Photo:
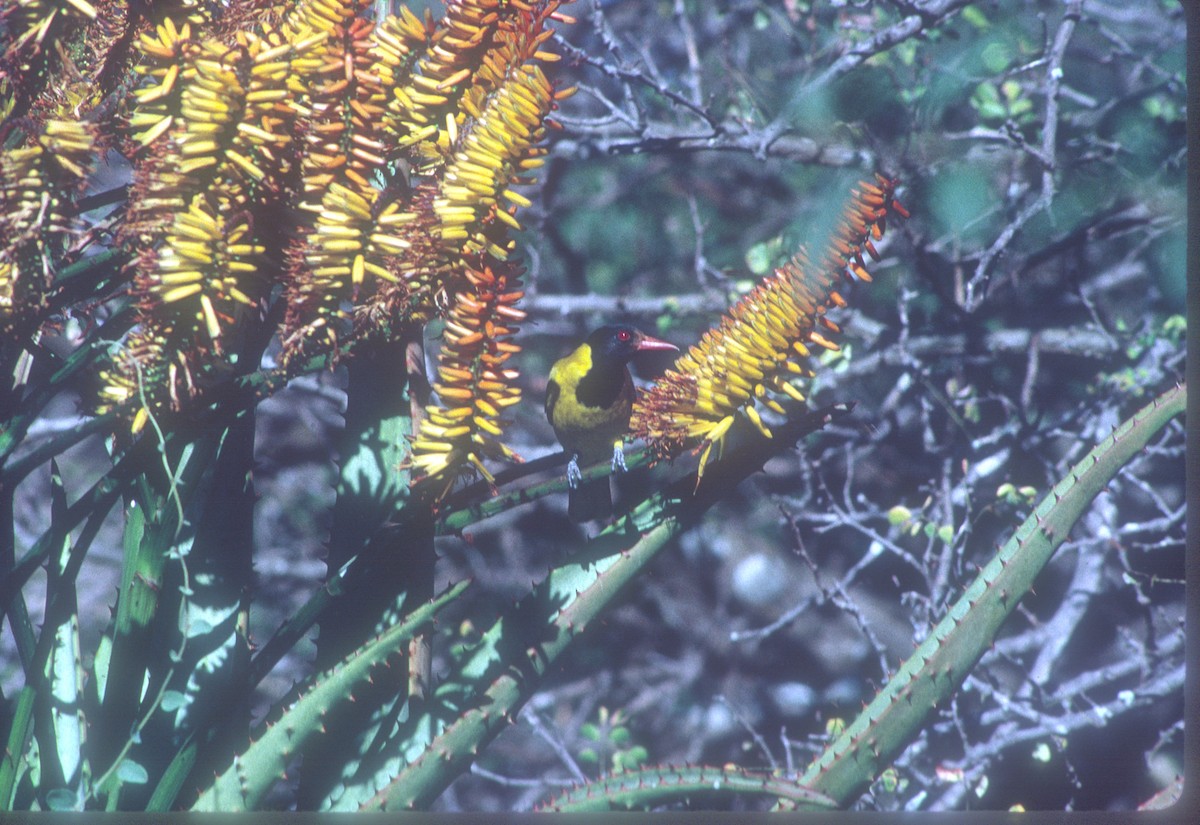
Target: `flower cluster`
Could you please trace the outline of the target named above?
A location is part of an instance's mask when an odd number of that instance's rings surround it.
[[[507,232],[520,228],[514,212],[529,202],[513,188],[528,181],[522,175],[540,164],[546,120],[558,96],[537,63],[548,56],[539,48],[551,31],[543,28],[558,4],[544,4],[537,13],[516,17],[492,35],[492,43],[459,99],[460,109],[470,114],[470,128],[459,132],[454,117],[447,117],[447,136],[439,128],[436,140],[448,136],[451,150],[431,201],[444,258],[452,262],[451,270],[465,275],[441,280],[451,305],[435,385],[441,404],[429,406],[413,444],[412,464],[424,478],[446,490],[459,471],[475,469],[491,480],[482,458],[517,458],[501,440],[500,412],[520,399],[515,370],[503,365],[520,348],[511,339],[524,315],[515,305],[520,298],[519,269],[508,262],[513,246]]]
[[[390,337],[406,326],[444,318],[446,331],[434,385],[439,394],[414,437],[412,465],[432,483],[451,482],[463,469],[483,470],[484,459],[514,457],[500,441],[501,411],[519,398],[511,365],[521,270],[510,261],[517,211],[530,203],[519,191],[542,161],[549,114],[567,92],[555,92],[541,65],[557,57],[543,49],[555,22],[567,22],[556,0],[453,0],[440,20],[405,9],[374,24],[371,0],[305,0],[253,20],[165,13],[135,39],[143,83],[129,118],[129,146],[139,153],[120,243],[130,251],[137,324],[103,376],[101,411],[120,407],[132,413],[135,430],[148,419],[138,405],[177,410],[234,370],[254,368],[241,352],[247,339],[264,340],[247,319],[282,318],[283,361],[290,369],[317,354],[340,357],[347,341]],[[284,225],[268,218],[283,211],[297,219]]]
[[[0,4],[0,88],[0,123],[15,118],[30,116],[39,121],[65,111],[81,97],[94,95],[84,77],[100,62],[97,58],[104,48],[111,45],[113,27],[105,26],[102,18],[103,0],[98,0],[101,10],[87,0],[7,0]],[[62,60],[65,54],[71,54],[71,61]]]
[[[235,33],[230,42],[193,36],[192,23],[167,18],[139,38],[138,47],[145,59],[137,70],[155,82],[135,93],[140,108],[129,119],[135,142],[146,148],[136,170],[128,221],[123,228],[122,242],[134,250],[133,292],[138,301],[138,327],[111,368],[103,372],[101,412],[137,398],[176,409],[203,384],[204,374],[223,375],[236,359],[237,344],[226,341],[230,332],[268,293],[273,279],[262,272],[270,227],[256,217],[278,201],[288,164],[294,117],[288,84],[293,64],[314,46],[315,38],[293,43],[277,28]],[[139,410],[133,421],[135,431],[146,419]],[[146,360],[169,357],[169,365]]]
[[[496,207],[498,197],[520,206],[528,202],[509,188],[524,182],[518,173],[536,166],[544,119],[552,100],[549,84],[533,61],[551,57],[537,48],[551,33],[545,21],[559,18],[556,1],[533,4],[480,0],[450,3],[437,24],[406,9],[371,28],[358,17],[321,17],[307,24],[314,30],[325,24],[329,35],[305,68],[310,73],[304,166],[305,208],[314,214],[314,228],[291,250],[284,352],[291,357],[315,343],[333,348],[349,301],[355,338],[393,329],[399,322],[424,322],[451,307],[460,288],[471,291],[464,270],[482,253],[502,261],[512,247],[506,233],[518,225],[511,209]]]
[[[513,459],[518,458],[501,440],[503,433],[499,421],[502,410],[520,401],[520,390],[512,383],[518,374],[505,363],[521,348],[509,340],[526,314],[515,306],[524,295],[515,286],[517,272],[511,267],[501,265],[466,270],[468,286],[461,289],[447,317],[435,389],[442,403],[428,407],[413,446],[412,464],[423,478],[440,481],[442,494],[454,483],[456,471],[475,469],[490,482],[493,478],[483,463],[484,458]]]
[[[489,97],[472,130],[462,139],[443,176],[439,197],[434,200],[433,207],[439,219],[441,239],[449,245],[461,242],[464,254],[485,252],[501,260],[506,259],[511,248],[507,243],[501,246],[487,230],[489,222],[498,221],[507,228],[520,229],[508,206],[529,206],[529,201],[515,190],[514,185],[526,182],[516,173],[541,163],[540,157],[545,151],[536,146],[544,134],[544,121],[555,100],[552,88],[538,66],[525,64],[513,67],[507,81]]]
[[[702,448],[701,475],[714,445],[720,445],[739,412],[769,438],[772,433],[763,422],[758,406],[783,414],[778,395],[804,402],[805,395],[795,381],[813,376],[806,362],[812,346],[837,350],[837,346],[825,333],[841,331],[825,314],[830,306],[845,306],[845,300],[835,288],[842,278],[870,281],[862,256],[864,252],[877,259],[873,241],[882,237],[889,214],[908,215],[893,195],[899,181],[877,175],[875,182],[862,182],[854,191],[824,255],[816,265],[802,251],[745,295],[715,327],[678,359],[662,378],[635,403],[630,428],[662,457],[674,455],[687,446]]]
[[[482,101],[507,82],[516,58],[521,63],[558,60],[557,55],[538,49],[553,33],[546,23],[551,20],[569,23],[572,19],[558,12],[559,1],[525,2],[518,0],[461,0],[447,5],[446,13],[430,36],[430,46],[417,60],[406,82],[396,87],[386,117],[401,146],[416,147],[415,161],[425,170],[439,165],[456,149],[457,139],[466,124],[482,116]],[[411,14],[401,29],[412,37],[421,29],[419,21]]]
[[[181,409],[184,399],[193,396],[197,390],[192,360],[187,349],[170,346],[175,337],[172,328],[148,324],[131,332],[123,342],[110,368],[101,372],[102,386],[97,406],[99,411],[131,411],[130,430],[134,433],[141,432],[153,412],[169,405],[173,409]]]
[[[368,0],[302,4],[285,24],[293,41],[317,40],[315,47],[294,65],[290,83],[305,127],[301,157],[302,194],[300,208],[311,215],[312,223],[291,248],[286,298],[285,356],[290,358],[315,346],[336,349],[344,302],[362,300],[379,281],[399,281],[402,267],[396,256],[412,246],[403,229],[417,216],[380,189],[378,182],[387,175],[387,157],[392,140],[382,120],[394,76],[390,62],[381,58],[372,22],[361,16],[372,3]]]
[[[54,285],[49,262],[73,227],[73,220],[65,211],[74,194],[81,189],[92,165],[94,137],[91,128],[77,121],[52,118],[43,124],[30,145],[0,152],[0,335],[8,333],[25,321],[35,322],[43,312],[45,295]]]

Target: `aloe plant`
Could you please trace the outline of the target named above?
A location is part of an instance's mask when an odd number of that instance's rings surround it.
[[[440,587],[437,542],[566,491],[559,454],[521,465],[513,447],[529,381],[519,373],[527,299],[516,233],[539,229],[524,217],[558,107],[573,91],[553,74],[560,48],[586,61],[555,34],[574,22],[556,0],[448,2],[440,18],[406,9],[376,16],[369,0],[155,4],[104,2],[25,3],[0,12],[5,37],[0,65],[0,377],[0,597],[22,683],[1,705],[0,809],[249,811],[275,806],[350,812],[435,808],[672,545],[770,461],[826,429],[851,426],[852,401],[812,406],[824,359],[841,356],[837,313],[872,276],[867,265],[905,218],[901,179],[879,173],[857,185],[825,245],[797,252],[752,287],[637,400],[626,465],[647,484],[596,537],[564,551],[511,605],[477,604],[482,587],[465,579]],[[1048,494],[860,715],[805,768],[639,763],[542,799],[548,810],[649,809],[739,795],[790,809],[849,807],[920,734],[936,708],[950,701],[1095,495],[1184,408],[1185,388],[1177,386],[1120,426]],[[344,367],[347,403],[334,472],[326,575],[265,643],[250,637],[255,595],[254,475],[259,405],[299,376],[323,375]],[[109,623],[92,643],[82,604],[89,562],[114,524],[120,572]],[[311,631],[318,635],[312,670],[256,719],[256,694],[285,655],[303,658]],[[17,489],[45,478],[48,518],[29,541],[18,530]],[[49,436],[33,431],[59,398],[78,398],[81,418]],[[102,471],[71,475],[68,452],[84,445],[104,454]],[[127,169],[125,181],[94,193],[106,163]],[[477,633],[447,631],[467,616],[481,624]],[[588,480],[609,474],[607,461],[582,471]]]

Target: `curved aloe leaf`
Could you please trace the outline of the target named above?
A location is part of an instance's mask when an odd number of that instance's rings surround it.
[[[1168,391],[1120,425],[1077,464],[1037,506],[922,643],[860,716],[812,763],[801,778],[801,783],[829,796],[843,807],[855,799],[913,738],[937,704],[948,700],[995,638],[1000,627],[1098,493],[1162,427],[1186,407],[1186,385]]]
[[[522,606],[539,606],[547,601],[561,606],[549,618],[549,630],[532,629],[537,638],[525,645],[511,636],[531,632],[511,615],[489,630],[475,655],[463,667],[464,675],[488,668],[501,638],[505,649],[524,648],[526,655],[509,665],[483,692],[475,706],[466,710],[431,742],[424,752],[362,806],[362,810],[397,810],[427,807],[471,762],[480,748],[508,725],[509,720],[535,686],[539,678],[589,622],[594,619],[620,589],[639,571],[678,530],[678,520],[671,519],[654,528],[625,552],[619,552],[594,562],[574,563],[555,569],[514,611],[522,614]]]
[[[460,595],[470,585],[468,580],[453,586],[440,596],[413,611],[403,622],[390,628],[332,668],[312,679],[309,684],[298,692],[298,698],[274,721],[260,726],[260,734],[202,794],[191,808],[197,811],[237,811],[254,809],[277,780],[284,778],[287,765],[298,749],[315,734],[323,730],[322,719],[329,708],[341,702],[351,701],[354,687],[368,681],[374,669],[385,664],[389,657],[403,650],[408,641],[430,623],[440,609]]]
[[[424,809],[466,769],[479,750],[507,726],[525,700],[536,690],[541,676],[665,544],[705,508],[760,467],[772,454],[849,412],[849,406],[839,405],[814,411],[799,411],[768,440],[746,425],[730,435],[744,435],[739,449],[729,451],[697,491],[692,473],[666,487],[603,532],[589,547],[586,559],[560,566],[491,628],[458,670],[443,680],[443,687],[469,692],[474,703],[437,733],[416,757],[372,797],[361,804],[361,810]]]
[[[767,796],[777,799],[829,808],[834,807],[834,801],[799,784],[795,776],[789,777],[780,772],[756,771],[735,767],[661,765],[615,774],[569,789],[538,809],[559,812],[597,812],[627,809],[643,809],[679,802],[691,802],[701,798],[734,794]]]
[[[29,757],[29,747],[33,734],[33,714],[36,697],[36,692],[32,686],[25,685],[12,701],[12,716],[7,740],[3,752],[0,756],[0,811],[13,811],[13,802],[17,787],[22,776],[30,770]]]

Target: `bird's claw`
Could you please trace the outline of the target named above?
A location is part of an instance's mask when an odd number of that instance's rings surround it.
[[[571,458],[567,466],[567,474],[568,486],[572,489],[577,488],[582,480],[582,473],[578,463],[578,454],[574,454]]]
[[[612,472],[620,471],[627,472],[627,468],[624,454],[622,442],[619,441],[614,443],[614,448],[611,465]]]

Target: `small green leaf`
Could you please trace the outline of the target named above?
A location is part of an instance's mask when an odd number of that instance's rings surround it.
[[[613,755],[613,766],[614,772],[629,771],[635,770],[648,758],[648,753],[645,748],[638,746],[626,751],[622,751]]]
[[[980,778],[974,789],[975,794],[978,798],[982,798],[987,792],[990,782],[989,778],[986,774]]]
[[[166,712],[174,712],[184,705],[186,698],[182,692],[173,690],[168,690],[163,693],[162,700],[160,704],[162,710]]]
[[[978,85],[971,97],[970,102],[983,120],[1003,120],[1007,115],[1007,108],[1001,100],[997,89],[993,84],[985,82]]]
[[[895,526],[900,526],[910,521],[912,517],[912,512],[907,508],[901,505],[895,505],[887,512],[887,519],[890,525]]]
[[[999,41],[993,41],[985,45],[980,53],[981,60],[986,71],[991,74],[997,74],[1007,69],[1012,62],[1012,52],[1008,45]]]
[[[937,537],[944,543],[948,545],[952,544],[954,536],[954,529],[952,525],[943,525],[937,529]]]
[[[986,29],[990,24],[984,12],[979,9],[977,5],[968,5],[961,12],[962,18],[976,28],[982,30]]]
[[[1039,743],[1034,749],[1032,754],[1033,760],[1044,763],[1049,762],[1052,756],[1049,746],[1045,743]]]
[[[745,257],[746,264],[750,271],[757,275],[764,275],[771,269],[772,255],[766,243],[760,243],[754,245],[746,252]]]
[[[121,763],[117,771],[117,776],[124,782],[130,784],[145,784],[148,780],[148,774],[145,768],[138,763],[128,759],[124,759]]]

